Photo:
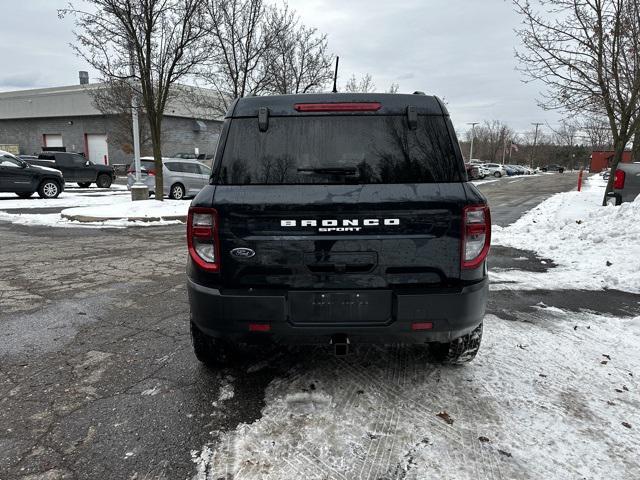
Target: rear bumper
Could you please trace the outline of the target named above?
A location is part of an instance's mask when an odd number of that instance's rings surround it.
[[[224,338],[237,342],[258,343],[262,341],[290,344],[327,344],[334,335],[346,335],[354,343],[376,343],[380,344],[403,343],[446,342],[470,332],[481,323],[484,317],[488,293],[488,277],[481,282],[453,290],[442,290],[435,292],[423,291],[406,294],[392,293],[392,314],[389,322],[382,324],[341,324],[339,318],[327,324],[304,324],[304,319],[291,318],[287,293],[272,294],[244,291],[231,294],[200,285],[188,279],[187,286],[193,322],[205,333],[216,338]],[[416,322],[432,322],[432,329],[415,331],[411,327]],[[269,325],[269,332],[249,332],[250,324]]]

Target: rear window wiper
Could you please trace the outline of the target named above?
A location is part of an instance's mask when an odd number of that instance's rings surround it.
[[[305,167],[301,167],[296,170],[302,173],[311,173],[331,175],[335,175],[354,176],[358,174],[357,168],[353,167],[325,167],[315,168]]]

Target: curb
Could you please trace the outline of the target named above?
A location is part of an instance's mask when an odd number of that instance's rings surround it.
[[[68,220],[85,223],[94,223],[112,220],[125,220],[128,222],[148,222],[171,221],[180,221],[185,224],[187,220],[187,215],[173,215],[150,217],[145,217],[127,216],[123,217],[111,216],[92,216],[68,214],[62,212],[61,217]]]

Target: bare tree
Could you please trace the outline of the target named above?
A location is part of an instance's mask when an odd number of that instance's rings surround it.
[[[268,53],[267,68],[269,75],[269,90],[277,94],[304,93],[320,90],[332,77],[332,56],[328,53],[327,36],[319,33],[316,28],[310,28],[300,24],[299,20],[286,7],[280,12],[281,26],[272,49]]]
[[[178,83],[194,72],[195,68],[207,58],[208,52],[203,43],[206,33],[203,23],[205,0],[83,0],[86,9],[77,8],[73,5],[58,11],[61,17],[71,15],[75,17],[76,28],[75,33],[77,43],[72,46],[76,52],[106,79],[128,80],[134,92],[140,95],[149,125],[156,168],[156,200],[162,200],[163,185],[161,139],[164,111],[171,97],[178,89]]]
[[[615,152],[611,171],[615,170],[632,135],[640,126],[640,2],[636,0],[539,0],[540,9],[533,7],[530,0],[514,0],[515,9],[522,17],[522,27],[517,31],[525,48],[516,54],[529,79],[541,81],[548,90],[539,103],[545,108],[560,109],[576,115],[589,112],[605,114],[613,136]],[[603,201],[606,205],[607,193],[612,190],[614,174],[610,176]]]
[[[634,135],[632,151],[632,161],[636,162],[640,162],[640,124],[636,129]]]
[[[588,115],[582,122],[580,128],[585,133],[591,149],[596,151],[601,150],[611,150],[614,143],[609,123],[607,119],[601,116],[595,115]]]
[[[347,92],[356,93],[369,93],[373,92],[376,88],[371,75],[367,73],[362,77],[358,80],[355,75],[352,75],[345,86],[344,90]]]
[[[568,146],[570,147],[575,146],[579,128],[578,124],[570,120],[561,120],[559,126],[555,129],[548,125],[547,126],[552,130],[555,144],[558,145]]]
[[[116,141],[127,155],[133,153],[133,124],[131,114],[133,89],[130,82],[114,79],[108,79],[101,84],[92,85],[87,90],[92,100],[93,106],[103,114],[112,116],[114,120],[112,129],[109,136],[110,142]],[[153,151],[148,122],[142,120],[139,124],[139,130],[141,151],[142,155],[151,155]],[[142,107],[138,105],[138,116],[146,119],[146,115]]]
[[[392,83],[387,93],[395,94],[399,92],[399,84],[394,82],[395,83]]]
[[[502,151],[505,147],[510,148],[511,143],[515,136],[514,131],[507,125],[497,120],[486,121],[481,125],[475,127],[474,152],[477,152],[476,157],[484,159],[490,162],[497,162],[502,160]],[[471,130],[467,131],[467,140],[470,140]]]
[[[233,99],[250,95],[259,95],[269,91],[270,74],[267,61],[279,38],[288,27],[287,23],[294,18],[286,11],[281,13],[274,7],[261,0],[205,0],[207,7],[208,48],[212,53],[212,58],[201,70],[201,74],[206,84],[212,87],[217,91],[219,98],[217,105],[218,113],[225,113]]]

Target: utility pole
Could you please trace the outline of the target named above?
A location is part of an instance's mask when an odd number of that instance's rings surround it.
[[[131,100],[132,120],[135,175],[135,181],[131,188],[132,201],[143,200],[147,200],[149,196],[148,186],[141,181],[140,143],[139,130],[138,107],[135,91],[135,73],[134,60],[132,48],[130,48],[130,60],[131,94]]]
[[[534,168],[533,164],[536,146],[537,145],[538,129],[540,125],[543,125],[543,123],[537,123],[532,123],[535,127],[534,141],[530,159],[530,168]]]
[[[469,157],[470,162],[473,158],[473,149],[475,133],[475,126],[480,122],[471,122],[467,124],[472,126],[471,127],[472,133],[471,137],[471,141]]]

